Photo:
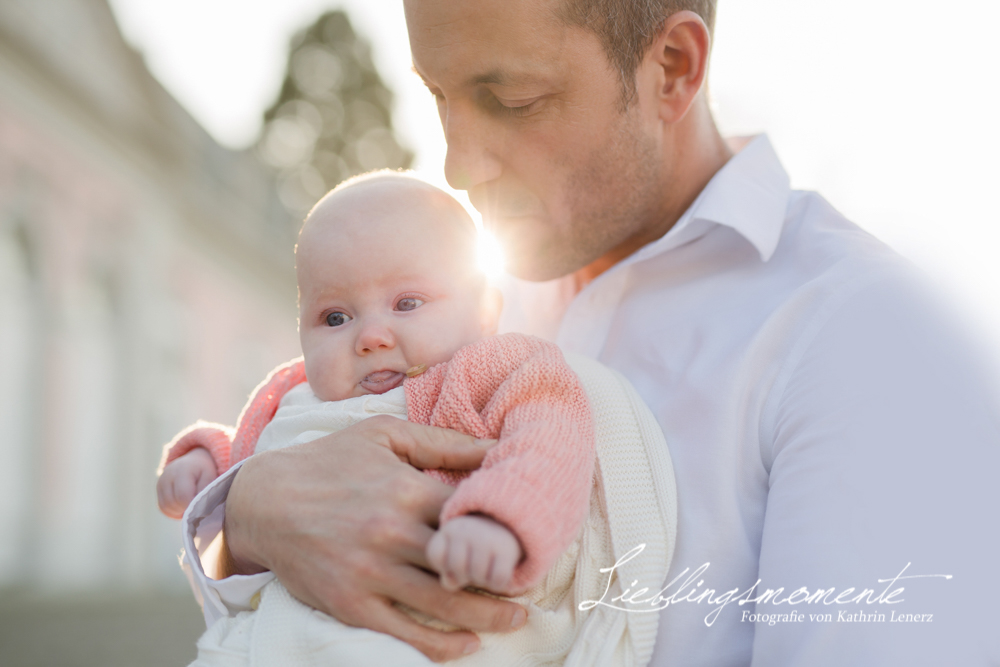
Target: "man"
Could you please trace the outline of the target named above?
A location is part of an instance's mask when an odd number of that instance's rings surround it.
[[[509,271],[517,277],[505,315],[507,326],[556,339],[563,347],[595,357],[628,376],[658,418],[673,456],[679,495],[678,544],[663,601],[653,665],[769,665],[996,664],[1000,651],[988,629],[1000,620],[988,597],[1000,589],[993,567],[999,430],[973,367],[892,253],[845,220],[815,194],[794,192],[765,137],[756,138],[734,156],[713,125],[705,91],[715,0],[405,0],[415,68],[437,100],[448,147],[446,170],[450,184],[466,190],[506,249]],[[192,506],[191,516],[208,515],[226,496],[225,525],[233,572],[274,571],[297,597],[345,622],[393,634],[440,661],[477,649],[473,633],[442,633],[417,624],[392,606],[394,600],[475,631],[516,629],[525,617],[516,604],[442,590],[422,556],[440,507],[450,490],[414,470],[461,458],[472,467],[478,458],[469,437],[375,418],[312,444],[255,457],[211,486]],[[201,583],[208,615],[244,608],[255,585],[253,575]]]

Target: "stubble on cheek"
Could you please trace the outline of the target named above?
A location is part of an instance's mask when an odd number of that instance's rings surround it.
[[[565,141],[561,152],[554,146],[550,147],[552,160],[546,173],[540,173],[538,182],[524,184],[524,188],[545,187],[547,192],[538,191],[540,200],[525,191],[485,191],[473,200],[484,215],[484,221],[505,249],[508,271],[519,278],[536,281],[554,279],[573,273],[615,250],[657,222],[657,203],[664,187],[655,145],[642,131],[634,112],[621,113],[598,135],[581,130],[575,141],[584,145],[596,138],[600,142],[586,150],[572,150],[573,141]],[[520,214],[537,211],[539,206],[545,207],[538,216],[516,217]]]
[[[567,273],[583,268],[617,248],[655,221],[655,204],[658,190],[662,187],[654,145],[639,134],[639,129],[626,118],[622,118],[615,131],[604,144],[592,151],[588,158],[572,173],[567,190],[571,194],[567,206],[571,220],[571,233],[563,242]]]

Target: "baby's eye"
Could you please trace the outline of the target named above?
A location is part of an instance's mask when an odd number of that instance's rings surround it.
[[[326,322],[329,327],[336,327],[345,324],[353,318],[342,312],[331,312],[326,317]]]
[[[403,311],[411,311],[424,304],[424,301],[420,299],[411,297],[406,297],[398,301],[396,305],[396,310]]]

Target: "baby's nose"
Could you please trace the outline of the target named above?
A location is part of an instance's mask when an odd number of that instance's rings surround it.
[[[395,340],[393,335],[389,328],[373,322],[362,327],[359,333],[356,346],[356,352],[359,354],[365,354],[380,349],[392,349],[395,345]]]

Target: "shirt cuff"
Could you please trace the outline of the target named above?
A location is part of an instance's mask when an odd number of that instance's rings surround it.
[[[220,476],[199,493],[186,510],[182,519],[183,549],[181,555],[181,566],[188,578],[195,596],[202,608],[207,628],[211,626],[221,618],[252,609],[251,600],[256,593],[276,577],[270,571],[251,575],[235,575],[219,580],[212,579],[206,574],[201,558],[207,548],[222,530],[225,513],[225,504],[233,479],[245,460],[236,464]]]

